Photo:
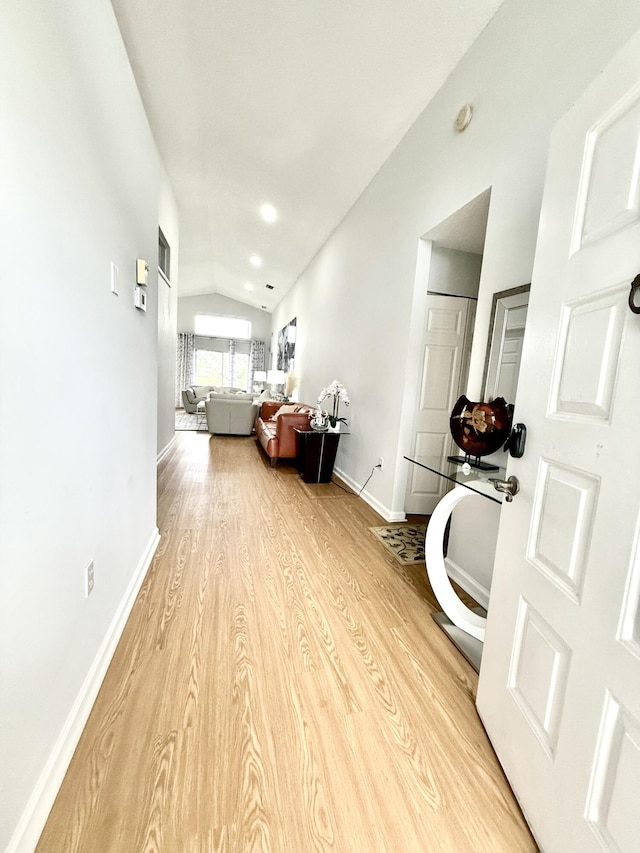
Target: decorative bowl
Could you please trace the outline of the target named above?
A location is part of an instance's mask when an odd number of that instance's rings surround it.
[[[478,457],[489,455],[504,445],[510,433],[512,416],[512,409],[501,396],[490,402],[470,402],[466,396],[462,395],[455,404],[450,417],[450,431],[455,442],[466,455]]]

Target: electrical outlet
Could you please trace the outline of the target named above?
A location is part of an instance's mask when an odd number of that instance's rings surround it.
[[[381,456],[378,461],[378,463],[376,467],[378,467],[381,472],[383,471],[384,467],[384,460]]]
[[[94,562],[90,561],[85,568],[85,597],[88,597],[91,593],[94,587]]]

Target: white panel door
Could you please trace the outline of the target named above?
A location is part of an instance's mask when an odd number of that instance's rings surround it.
[[[520,480],[521,493],[502,509],[477,704],[483,722],[538,841],[545,853],[640,850],[640,543],[640,318],[626,306],[630,283],[640,270],[640,40],[639,33],[559,123],[552,138],[521,369],[517,418],[528,426],[529,442],[523,459],[510,461],[508,472]]]
[[[437,457],[443,461],[451,452],[452,442],[449,423],[450,413],[460,393],[461,375],[463,371],[470,299],[431,294],[428,298],[423,339],[423,355],[419,396],[416,415],[413,453],[419,456]],[[410,471],[405,512],[417,514],[430,514],[450,486],[447,480],[413,464]]]
[[[506,331],[503,345],[502,356],[496,381],[495,393],[490,396],[494,397],[502,397],[509,402],[515,401],[518,381],[524,335],[524,327]]]
[[[528,306],[529,294],[527,290],[513,295],[501,297],[496,306],[492,341],[483,400],[490,400],[501,397],[513,405],[516,401],[516,396]]]

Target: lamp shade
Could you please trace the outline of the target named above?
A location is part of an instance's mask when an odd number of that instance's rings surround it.
[[[265,382],[267,377],[267,375],[266,371],[259,370],[255,370],[253,375],[254,379],[254,381],[259,382]]]
[[[284,371],[280,370],[269,370],[267,374],[267,381],[269,385],[275,385],[284,384],[285,380],[285,376]]]

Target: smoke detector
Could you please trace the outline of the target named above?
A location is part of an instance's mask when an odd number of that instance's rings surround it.
[[[454,126],[458,132],[463,132],[471,122],[473,114],[473,107],[469,104],[465,104],[460,110],[457,115]]]

